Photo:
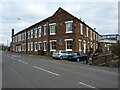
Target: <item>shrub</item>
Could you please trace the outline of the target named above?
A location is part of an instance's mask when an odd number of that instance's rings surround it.
[[[120,59],[120,44],[113,44],[111,47],[111,48],[113,55],[117,55]]]
[[[38,50],[38,55],[44,55],[44,53],[45,55],[44,50]]]

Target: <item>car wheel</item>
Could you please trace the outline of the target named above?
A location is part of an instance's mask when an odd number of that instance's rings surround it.
[[[64,58],[62,56],[58,59],[62,60]]]
[[[81,61],[79,60],[81,59],[77,58],[77,62]]]

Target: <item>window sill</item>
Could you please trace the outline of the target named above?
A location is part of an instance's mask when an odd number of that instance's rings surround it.
[[[71,31],[67,31],[69,32],[65,32],[68,33],[74,33]]]
[[[57,35],[54,33],[50,33],[50,35]]]
[[[72,51],[72,49],[66,49],[66,51]]]
[[[49,50],[52,51],[57,51],[55,50]]]

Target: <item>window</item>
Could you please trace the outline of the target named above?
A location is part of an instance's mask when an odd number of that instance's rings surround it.
[[[44,41],[44,51],[46,51],[46,41]]]
[[[95,32],[93,32],[93,37],[95,41]]]
[[[88,38],[88,27],[86,27],[86,34]]]
[[[96,33],[96,41],[98,41],[98,35]]]
[[[30,31],[28,31],[28,39],[30,39]]]
[[[73,39],[65,39],[66,43],[66,50],[68,51],[72,51],[72,43]]]
[[[82,36],[83,34],[83,25],[84,24],[80,23],[80,32]]]
[[[31,30],[31,38],[33,38],[33,30]]]
[[[92,41],[91,43],[91,48],[93,48]]]
[[[41,27],[42,26],[38,27],[39,33],[39,37],[41,37],[41,30],[42,32]]]
[[[78,40],[79,48],[80,53],[82,50],[81,45],[82,47],[82,40]]]
[[[72,25],[73,21],[69,21],[65,22],[66,24],[66,33],[72,33]]]
[[[38,47],[38,43],[36,41],[34,45],[35,45],[35,51],[37,51]]]
[[[93,36],[92,38],[92,30],[90,30],[90,35],[92,41]]]
[[[56,40],[50,40],[50,51],[55,51],[56,49]]]
[[[39,50],[42,50],[42,44],[43,43],[39,42]]]
[[[18,51],[21,51],[21,45],[18,46]]]
[[[55,35],[55,27],[56,23],[52,23],[54,24],[49,24],[50,26],[50,35]]]
[[[30,43],[28,43],[28,51],[30,51]]]
[[[35,37],[36,39],[38,35],[38,31],[36,27],[35,32]]]
[[[33,42],[31,42],[31,51],[33,51]]]
[[[44,26],[44,35],[46,35],[46,23]]]

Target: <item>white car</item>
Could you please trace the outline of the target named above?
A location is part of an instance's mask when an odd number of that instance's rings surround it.
[[[54,51],[52,55],[53,59],[56,58],[61,60],[66,58],[67,60],[68,56],[69,55],[70,55],[68,51],[62,50],[56,50],[58,51]]]

